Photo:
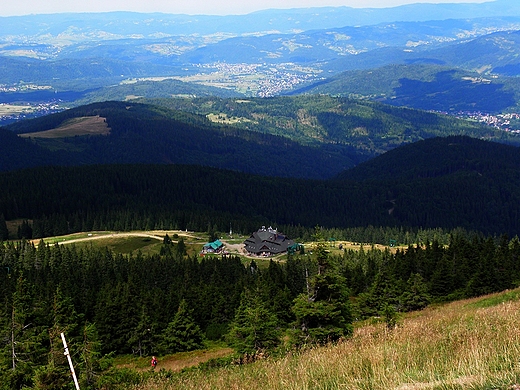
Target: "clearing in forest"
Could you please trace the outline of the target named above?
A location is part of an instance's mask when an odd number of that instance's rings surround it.
[[[98,116],[88,116],[86,117],[80,117],[71,119],[66,121],[57,128],[39,132],[22,134],[19,136],[26,138],[62,138],[89,135],[107,135],[110,133],[110,129],[106,123],[105,118]]]

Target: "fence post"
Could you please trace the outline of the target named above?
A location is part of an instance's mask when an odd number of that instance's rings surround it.
[[[65,353],[64,351],[64,355],[66,355],[69,363],[71,373],[77,390],[81,390],[80,389],[76,376],[72,361],[70,355],[65,338],[65,337],[64,333],[61,333],[61,337],[63,342]]]

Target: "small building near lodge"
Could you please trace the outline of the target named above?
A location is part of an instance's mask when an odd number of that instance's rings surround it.
[[[245,250],[250,254],[261,256],[272,256],[287,252],[288,248],[295,244],[295,242],[271,227],[266,229],[264,225],[262,228],[252,234],[249,238],[244,241]]]
[[[202,252],[205,253],[219,253],[224,247],[223,243],[218,239],[214,241],[206,244],[204,244]]]

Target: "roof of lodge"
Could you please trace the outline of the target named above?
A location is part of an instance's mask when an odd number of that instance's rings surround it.
[[[249,238],[244,241],[245,248],[248,252],[257,254],[264,253],[277,254],[285,252],[289,247],[295,243],[294,241],[287,238],[284,234],[280,233],[275,229],[262,227],[262,228],[252,234]]]

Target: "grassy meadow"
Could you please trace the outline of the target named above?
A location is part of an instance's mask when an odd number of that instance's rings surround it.
[[[49,139],[89,135],[105,135],[109,134],[110,130],[104,118],[97,116],[91,116],[87,117],[82,117],[70,119],[66,121],[59,127],[54,129],[33,133],[21,134],[20,136],[24,138],[51,138]]]
[[[89,232],[77,233],[64,236],[49,237],[42,239],[45,244],[53,245],[57,244],[64,245],[74,245],[79,248],[85,247],[106,248],[116,253],[127,254],[140,252],[144,254],[159,254],[165,235],[168,234],[176,244],[181,237],[185,241],[187,254],[192,255],[198,253],[206,242],[204,236],[199,233],[191,233],[179,231],[140,231],[126,232],[98,231],[96,232]],[[35,239],[31,241],[37,246],[41,239]]]
[[[224,389],[278,389],[282,390],[327,389],[375,390],[450,389],[518,389],[520,381],[520,289],[499,294],[432,307],[420,312],[412,313],[401,319],[396,329],[388,329],[383,322],[358,324],[353,337],[335,346],[321,347],[302,352],[289,354],[281,358],[269,358],[246,365],[232,365],[220,368],[185,370],[173,375],[165,375],[165,371],[158,372],[144,383],[130,388],[137,390]]]

